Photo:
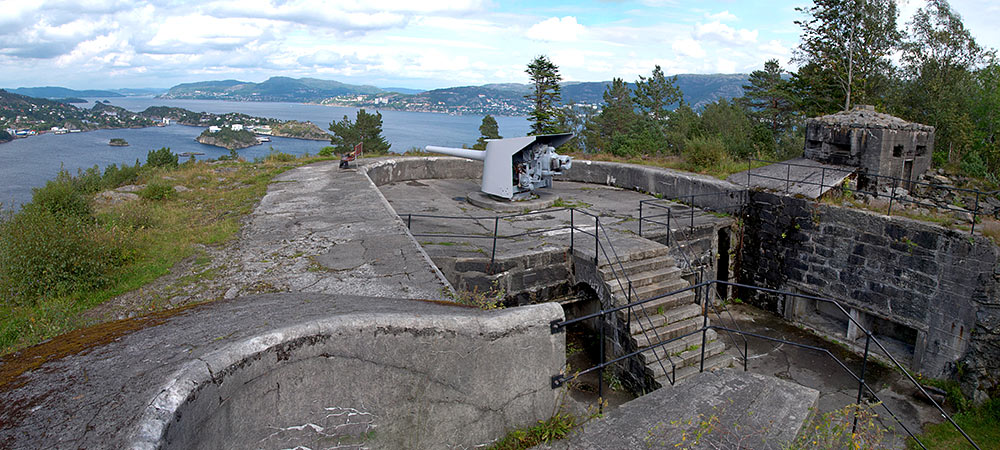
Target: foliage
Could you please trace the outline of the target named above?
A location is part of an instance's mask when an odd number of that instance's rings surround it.
[[[504,305],[505,291],[500,285],[498,280],[494,280],[490,288],[480,291],[478,287],[475,287],[470,291],[445,292],[455,303],[469,306],[473,306],[484,310],[503,309]]]
[[[975,135],[975,123],[971,114],[975,107],[972,99],[981,98],[989,102],[989,96],[982,96],[973,70],[993,56],[983,50],[964,26],[959,15],[951,9],[946,0],[930,0],[924,8],[919,9],[909,24],[901,58],[903,79],[897,96],[895,108],[901,116],[907,119],[935,126],[935,161],[950,163],[961,162],[963,154],[972,147]],[[980,111],[997,108],[994,97],[994,105],[979,104]],[[996,87],[982,86],[987,90]]]
[[[269,161],[260,164],[230,163],[234,172],[219,177],[218,166],[202,162],[181,165],[176,169],[159,168],[147,170],[139,165],[107,168],[102,176],[97,168],[81,171],[77,177],[64,173],[57,177],[61,196],[70,186],[81,195],[125,182],[164,185],[170,182],[198,189],[198,196],[177,196],[159,201],[136,201],[117,205],[98,204],[91,207],[92,214],[83,215],[52,212],[46,204],[63,203],[45,200],[57,196],[46,193],[17,212],[0,212],[0,353],[6,354],[92,323],[94,317],[83,313],[112,297],[141,288],[169,271],[172,266],[204,246],[222,243],[238,232],[241,216],[249,213],[265,192],[270,179],[291,167],[319,159],[311,158],[287,162]],[[141,308],[151,311],[177,306],[145,296]],[[228,188],[233,182],[245,185],[241,190]],[[68,208],[51,208],[58,211]]]
[[[170,151],[169,147],[164,147],[157,150],[152,150],[147,153],[147,166],[156,167],[178,168],[178,156]]]
[[[726,157],[726,153],[725,146],[720,137],[716,136],[710,136],[706,137],[700,136],[685,140],[685,153],[688,161],[692,164],[699,167],[709,167],[717,165]]]
[[[173,197],[176,193],[173,187],[169,184],[157,181],[155,181],[147,184],[138,194],[141,198],[154,201],[165,200]]]
[[[650,77],[646,78],[640,75],[636,82],[635,97],[635,103],[642,114],[653,119],[657,124],[661,124],[670,116],[670,107],[683,102],[683,95],[681,91],[676,85],[677,76],[666,78],[660,66],[656,65]]]
[[[499,133],[498,124],[494,118],[490,115],[487,115],[483,117],[479,130],[481,135],[473,146],[474,149],[485,150],[487,144],[486,139],[498,139],[502,138]]]
[[[331,123],[329,129],[334,134],[331,138],[331,143],[336,153],[344,154],[352,152],[355,145],[362,143],[362,149],[365,154],[374,155],[387,154],[391,146],[382,135],[382,115],[378,112],[373,114],[367,113],[364,109],[360,109],[357,113],[354,123],[345,115],[341,121]]]
[[[814,0],[812,6],[795,8],[807,17],[795,22],[802,30],[800,46],[795,51],[793,60],[804,66],[811,66],[809,71],[799,73],[803,78],[802,88],[809,89],[814,85],[821,89],[834,83],[841,90],[836,96],[818,106],[826,113],[835,112],[841,104],[845,111],[854,103],[876,104],[891,77],[892,67],[890,57],[897,48],[901,37],[896,25],[898,12],[895,0]]]
[[[127,239],[96,226],[88,216],[61,213],[41,204],[28,204],[19,212],[0,221],[0,296],[3,300],[0,306],[31,305],[42,296],[61,295],[80,290],[97,289],[105,286],[118,266],[130,260],[130,253],[127,249]]]
[[[491,450],[519,450],[531,448],[540,444],[546,443],[565,438],[572,429],[579,424],[577,417],[567,412],[561,411],[544,421],[540,421],[535,425],[529,428],[515,430],[509,433],[489,448]]]
[[[953,420],[980,445],[982,449],[1000,449],[1000,399],[991,399],[968,410],[954,415]],[[972,447],[961,434],[948,422],[943,422],[925,427],[924,432],[917,437],[927,448],[938,449],[971,449]],[[912,440],[908,440],[907,447],[911,449],[921,448]]]
[[[795,115],[795,106],[790,91],[790,82],[782,78],[783,71],[775,58],[766,62],[763,70],[757,70],[751,73],[748,80],[748,84],[743,86],[744,96],[737,101],[747,109],[753,118],[768,125],[773,135],[776,136],[789,128]]]
[[[91,207],[83,192],[77,189],[72,176],[64,170],[60,170],[56,178],[47,182],[44,187],[33,189],[32,200],[30,204],[37,208],[43,209],[54,215],[76,217],[82,219],[90,218],[92,213]]]
[[[544,55],[539,55],[529,63],[525,72],[530,76],[532,92],[524,97],[534,106],[528,120],[531,122],[530,135],[551,134],[562,131],[558,128],[560,112],[557,106],[561,99],[559,83],[562,79],[557,66]]]
[[[320,149],[317,155],[323,157],[328,157],[333,156],[336,149],[335,147],[331,146],[324,146],[324,147]]]
[[[823,449],[832,449],[847,448],[861,450],[871,450],[887,448],[892,430],[884,427],[880,424],[879,416],[873,409],[878,405],[864,404],[849,404],[842,408],[825,413],[813,419],[790,445],[788,450]],[[853,430],[856,419],[857,427]]]

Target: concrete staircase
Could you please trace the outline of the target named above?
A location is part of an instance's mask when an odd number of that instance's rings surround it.
[[[629,319],[629,332],[636,349],[648,349],[641,354],[649,375],[661,386],[668,385],[698,373],[700,363],[702,334],[698,333],[675,341],[657,348],[651,346],[701,328],[704,319],[693,290],[660,298],[623,312]],[[682,278],[681,270],[667,247],[658,245],[631,251],[625,255],[620,255],[620,264],[605,263],[598,267],[598,271],[610,291],[615,305],[621,305],[658,296],[688,287],[690,283]],[[718,339],[714,330],[708,330],[707,335],[705,369],[714,369],[728,365],[730,358],[722,354],[725,348],[724,344]],[[632,283],[633,297],[627,298],[628,280]]]

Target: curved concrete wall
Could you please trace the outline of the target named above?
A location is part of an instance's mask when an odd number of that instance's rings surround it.
[[[553,413],[558,391],[550,388],[550,377],[561,370],[565,362],[565,335],[549,333],[549,321],[563,319],[562,307],[551,303],[475,314],[418,314],[406,313],[348,314],[288,327],[236,343],[184,365],[149,405],[131,439],[132,448],[312,448],[345,445],[373,448],[466,448],[490,442],[512,427],[528,425]]]
[[[694,205],[718,211],[730,210],[731,205],[744,203],[744,187],[711,177],[663,168],[602,161],[574,160],[572,168],[563,175],[556,177],[557,181],[570,181],[606,185],[655,194],[659,194],[669,199],[684,199],[695,194]],[[452,157],[436,157],[397,157],[383,158],[366,161],[362,166],[376,186],[402,181],[425,179],[448,179],[481,178],[482,162]]]

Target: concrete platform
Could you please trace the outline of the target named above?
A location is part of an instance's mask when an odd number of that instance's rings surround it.
[[[740,186],[780,192],[784,192],[790,195],[801,195],[814,200],[839,185],[857,169],[855,168],[822,163],[805,158],[799,157],[787,161],[733,174],[726,180]]]
[[[584,449],[668,448],[703,449],[732,448],[781,449],[794,439],[819,399],[818,391],[773,377],[728,369],[722,369],[712,372],[703,372],[675,386],[663,388],[624,404],[603,418],[594,420],[567,439],[538,449]]]

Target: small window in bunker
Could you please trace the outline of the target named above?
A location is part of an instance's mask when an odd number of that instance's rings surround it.
[[[893,147],[892,156],[895,157],[902,157],[904,146],[902,145],[897,145]]]
[[[927,152],[927,147],[922,145],[918,145],[917,147],[916,145],[916,156],[925,156]]]

